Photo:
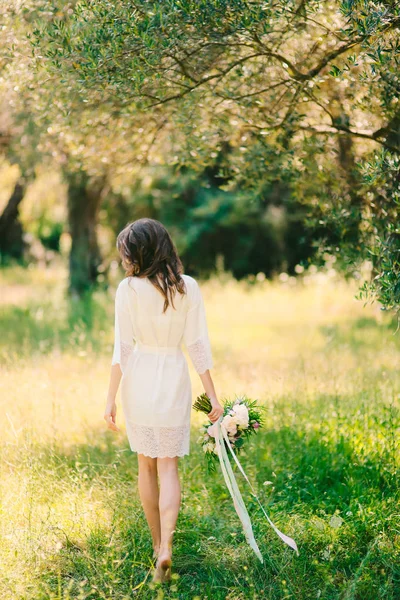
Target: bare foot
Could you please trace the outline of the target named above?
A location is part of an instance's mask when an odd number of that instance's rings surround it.
[[[166,550],[160,551],[153,576],[153,582],[158,583],[163,583],[171,580],[171,573],[172,561],[171,550]]]
[[[154,546],[153,549],[153,558],[157,558],[160,551],[160,547],[158,546]]]

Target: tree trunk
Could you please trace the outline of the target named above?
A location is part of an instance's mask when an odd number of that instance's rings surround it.
[[[25,194],[25,185],[21,179],[17,181],[12,194],[0,218],[0,253],[1,257],[7,256],[18,259],[22,259],[24,250],[23,229],[19,217],[19,206]]]
[[[97,227],[98,213],[102,198],[102,194],[105,184],[105,178],[90,179],[86,173],[81,173],[66,176],[69,184],[68,191],[68,211],[69,229],[72,240],[69,263],[69,293],[80,295],[96,283],[98,274],[98,268],[101,262],[101,258],[97,238]]]
[[[351,244],[358,245],[360,241],[360,225],[361,225],[364,202],[363,196],[361,190],[361,184],[357,167],[354,145],[354,139],[351,134],[343,133],[339,133],[338,138],[338,162],[347,185],[347,194],[349,199],[349,203],[348,207],[350,212],[346,225],[346,232],[344,236],[344,241]],[[331,100],[330,109],[333,119],[333,124],[343,126],[349,128],[351,125],[349,117],[346,112],[338,91]]]
[[[378,130],[374,133],[374,137],[379,138],[386,137],[386,142],[387,146],[393,148],[397,148],[400,152],[400,112],[396,112],[392,118],[386,126]]]

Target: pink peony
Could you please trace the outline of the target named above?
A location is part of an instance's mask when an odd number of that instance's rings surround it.
[[[210,437],[215,438],[216,436],[216,434],[215,423],[207,428],[207,432]]]

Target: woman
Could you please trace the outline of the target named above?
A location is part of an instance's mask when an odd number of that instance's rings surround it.
[[[139,469],[138,482],[140,498],[153,540],[154,556],[157,560],[153,578],[157,583],[170,579],[172,560],[172,541],[179,510],[181,497],[177,458],[189,454],[191,403],[191,385],[187,363],[180,344],[185,345],[194,367],[201,379],[205,391],[211,400],[212,410],[208,416],[213,423],[222,415],[223,410],[217,399],[210,371],[213,365],[202,293],[196,280],[182,272],[183,268],[174,245],[165,227],[157,220],[142,218],[126,226],[117,237],[117,245],[127,276],[118,286],[115,299],[115,339],[107,401],[104,417],[110,429],[118,431],[116,424],[116,394],[121,381],[121,398],[129,443],[132,451],[137,452]]]

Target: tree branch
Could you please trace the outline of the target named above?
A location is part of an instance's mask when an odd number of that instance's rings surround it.
[[[217,78],[221,79],[233,69],[244,62],[252,58],[263,55],[260,53],[256,53],[254,54],[245,56],[238,60],[232,64],[226,69],[219,73],[210,75],[200,80],[194,85],[179,94],[175,94],[162,99],[160,99],[156,102],[145,107],[147,109],[152,108],[161,104],[164,104],[173,100],[182,98],[189,93],[193,91],[204,84]]]
[[[317,129],[313,127],[309,126],[302,125],[298,125],[298,129],[301,130],[310,131],[317,134],[326,135],[331,135],[338,132],[344,132],[352,136],[370,140],[380,144],[381,145],[392,152],[396,153],[400,153],[400,148],[386,143],[384,139],[380,139],[379,137],[375,137],[375,132],[371,133],[366,133],[354,131],[344,126],[338,126],[332,125],[330,129]]]

